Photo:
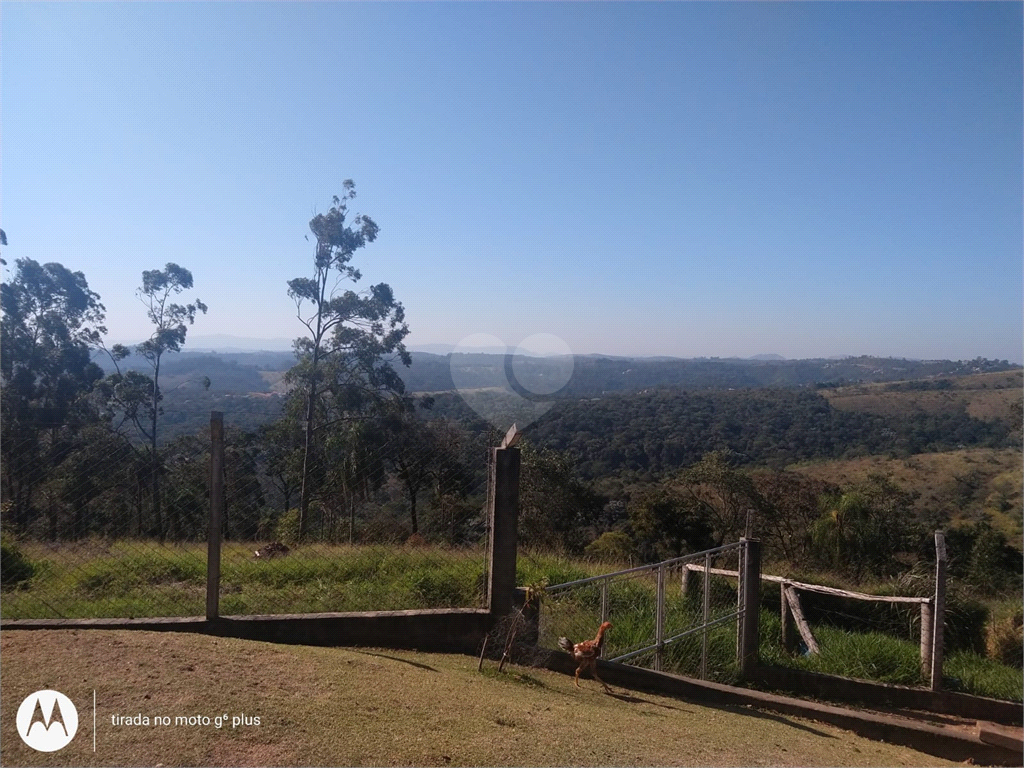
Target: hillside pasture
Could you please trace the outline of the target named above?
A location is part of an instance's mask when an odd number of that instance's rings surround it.
[[[885,416],[905,414],[910,410],[936,414],[954,413],[963,410],[972,417],[985,421],[1018,422],[1019,418],[1014,416],[1012,406],[1014,402],[1020,403],[1024,394],[1024,372],[1016,370],[941,379],[927,379],[903,382],[861,384],[822,390],[830,405],[837,410],[865,412]]]
[[[918,454],[904,458],[876,455],[843,460],[804,463],[791,466],[791,470],[844,487],[863,483],[872,473],[887,476],[902,489],[919,493],[914,509],[921,519],[944,519],[954,523],[970,522],[986,515],[990,516],[993,526],[1003,531],[1012,543],[1020,547],[1022,532],[1022,482],[1022,452],[1016,449],[971,448],[944,452]]]

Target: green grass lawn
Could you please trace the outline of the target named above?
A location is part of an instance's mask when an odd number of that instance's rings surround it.
[[[294,548],[289,555],[264,561],[253,559],[253,545],[227,542],[222,548],[220,606],[223,615],[414,609],[438,607],[478,607],[483,603],[486,560],[482,549],[456,549],[312,545]],[[53,547],[35,544],[22,547],[36,571],[29,581],[5,591],[0,613],[3,618],[69,618],[183,616],[205,615],[206,590],[206,548],[205,544],[161,545],[151,542],[90,543]]]
[[[787,654],[781,644],[781,622],[778,615],[762,609],[760,624],[760,654],[762,663],[774,664],[823,673],[894,684],[916,686],[929,684],[921,669],[919,644],[876,632],[853,632],[823,625],[812,628],[821,650],[819,654]],[[973,652],[960,650],[946,655],[943,667],[943,685],[945,689],[1013,701],[1024,700],[1024,674],[1022,670],[993,661]]]
[[[478,607],[484,604],[486,558],[483,549],[448,549],[428,547],[339,546],[312,545],[295,548],[288,556],[266,561],[254,560],[250,544],[225,543],[222,553],[221,611],[226,615],[385,610],[446,607]],[[28,581],[5,589],[0,606],[2,618],[58,618],[192,616],[205,615],[206,551],[205,544],[161,545],[151,542],[85,542],[54,547],[42,544],[21,545],[35,572]],[[813,627],[822,652],[814,656],[792,656],[781,650],[778,613],[761,611],[761,661],[831,674],[908,685],[922,685],[918,644],[875,632],[851,632],[824,625]],[[654,579],[647,574],[614,582],[608,593],[609,615],[616,627],[608,634],[605,659],[654,643]],[[1024,683],[1021,670],[1000,664],[973,653],[958,650],[946,656],[945,687],[1020,702]],[[600,588],[588,587],[544,598],[540,644],[553,648],[561,634],[576,641],[592,638],[600,621]],[[559,584],[607,572],[614,568],[525,550],[519,556],[517,578],[519,584]],[[707,678],[724,682],[735,681],[735,623],[727,622],[707,633]],[[666,593],[665,638],[671,637],[697,623],[702,611],[696,596],[682,597],[675,581]],[[706,641],[700,632],[666,648],[663,669],[698,677]],[[735,610],[735,587],[728,579],[711,578],[711,618]],[[655,657],[650,652],[630,662],[651,667]]]

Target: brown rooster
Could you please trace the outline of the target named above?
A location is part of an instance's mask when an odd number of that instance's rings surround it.
[[[605,632],[613,626],[607,621],[602,623],[594,640],[583,641],[575,644],[566,637],[559,638],[558,645],[572,655],[579,665],[575,674],[575,684],[579,688],[579,676],[582,670],[588,669],[596,680],[601,683],[606,692],[612,693],[611,689],[597,674],[597,661],[601,654],[603,646]]]

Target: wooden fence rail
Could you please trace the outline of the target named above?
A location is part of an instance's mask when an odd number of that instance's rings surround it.
[[[933,598],[929,597],[873,595],[819,585],[794,581],[785,577],[766,574],[761,573],[762,580],[780,584],[785,583],[801,590],[837,596],[870,601],[902,603],[931,603]],[[738,577],[738,571],[718,568],[709,568],[708,572],[713,575],[718,575]],[[697,564],[689,563],[684,566],[688,571],[703,572],[705,567]]]
[[[797,590],[865,601],[912,604],[919,604],[921,612],[920,645],[921,664],[924,674],[929,677],[932,690],[941,689],[942,637],[945,623],[935,619],[944,615],[945,571],[945,550],[942,532],[936,532],[937,565],[936,572],[936,593],[934,597],[896,596],[874,595],[791,580],[784,577],[761,573],[761,580],[779,584],[782,619],[782,644],[788,651],[794,650],[796,644],[793,629],[797,629],[810,653],[818,653],[819,649],[801,609]],[[682,588],[684,593],[693,588],[693,580],[699,573],[739,578],[739,571],[705,566],[695,563],[685,563],[682,575]]]

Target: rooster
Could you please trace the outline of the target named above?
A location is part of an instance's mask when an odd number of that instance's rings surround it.
[[[605,632],[613,626],[607,621],[602,623],[594,640],[583,641],[575,644],[566,637],[559,638],[558,645],[570,654],[579,664],[575,674],[575,685],[579,688],[579,675],[584,669],[589,669],[593,676],[604,688],[606,692],[611,693],[611,689],[597,674],[597,661],[602,652]]]

